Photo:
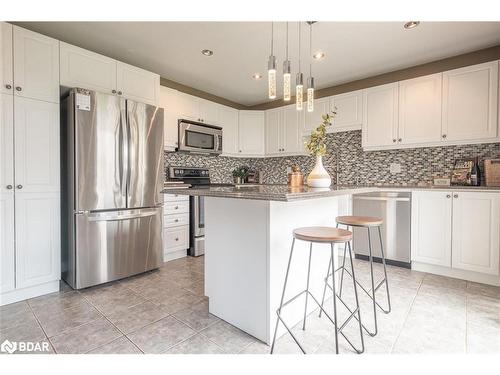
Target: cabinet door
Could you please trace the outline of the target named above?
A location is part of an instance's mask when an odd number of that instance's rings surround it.
[[[116,67],[117,76],[116,80],[118,95],[121,92],[124,97],[138,102],[154,105],[158,104],[160,82],[159,75],[150,72],[118,61]]]
[[[13,28],[13,45],[14,77],[15,95],[35,99],[42,100],[55,103],[59,103],[59,41],[31,31],[15,26]]]
[[[178,146],[178,116],[176,111],[177,107],[177,91],[160,85],[160,97],[159,106],[164,109],[164,142],[165,148],[173,150]]]
[[[115,60],[60,41],[60,84],[67,87],[77,87],[84,88],[110,94],[116,93],[117,63]]]
[[[282,137],[281,139],[282,131],[282,108],[270,110],[266,112],[266,135],[265,139],[266,149],[266,155],[270,156],[274,156],[279,155],[282,151]]]
[[[1,22],[1,33],[2,71],[2,93],[12,94],[14,89],[13,78],[13,29],[12,25],[4,22]]]
[[[398,141],[404,144],[414,144],[430,142],[441,142],[441,101],[442,73],[412,79],[399,82],[399,131]]]
[[[239,153],[243,156],[263,156],[265,152],[264,138],[265,130],[265,120],[263,111],[239,111]]]
[[[305,128],[304,126],[305,134],[303,135],[309,135],[312,130],[317,128],[323,121],[322,116],[325,114],[329,113],[330,109],[330,98],[321,98],[314,101],[314,112],[308,112],[305,105],[303,111],[306,111],[305,116]]]
[[[332,112],[336,109],[337,114],[333,122],[332,131],[338,131],[357,130],[361,129],[363,112],[363,99],[362,90],[351,92],[333,96],[330,102],[330,108]]]
[[[60,176],[59,159],[59,105],[38,100],[16,97],[14,102],[15,124],[14,134],[15,144],[15,179],[16,191],[31,192],[55,192],[60,191],[59,180]]]
[[[200,114],[199,112],[200,121],[212,125],[219,125],[218,112],[218,104],[203,99],[199,99],[199,108]]]
[[[0,276],[0,292],[4,293],[14,289],[15,287],[15,258],[14,227],[14,193],[12,191],[8,193],[0,193]]]
[[[451,266],[452,204],[451,192],[425,192],[420,191],[412,193],[411,241],[411,246],[412,260],[420,262],[449,267]]]
[[[238,125],[239,121],[238,110],[229,107],[223,106],[219,106],[218,111],[219,126],[223,128],[223,156],[230,155],[234,156],[238,154],[238,141]]]
[[[0,193],[7,193],[13,191],[14,181],[14,139],[13,108],[13,96],[9,94],[2,94],[2,115],[0,127]]]
[[[498,99],[498,61],[496,61],[444,72],[443,75],[443,134],[449,141],[461,141],[494,138],[498,135],[497,113]]]
[[[178,107],[177,111],[180,119],[186,119],[194,121],[200,121],[200,107],[199,98],[180,92],[179,91],[177,101]]]
[[[15,208],[16,226],[16,288],[28,287],[60,279],[60,222],[59,193],[29,193],[16,191],[16,204]]]
[[[283,107],[282,116],[282,148],[284,153],[288,155],[299,154],[303,153],[304,151],[302,135],[304,112],[295,110],[295,106],[287,106]]]
[[[363,97],[363,112],[362,143],[363,147],[382,147],[396,144],[397,140],[398,118],[398,82],[375,87],[364,90]]]
[[[500,230],[500,194],[492,193],[466,192],[459,192],[453,194],[453,236],[452,247],[453,251],[452,260],[452,267],[465,270],[495,275],[499,275]]]

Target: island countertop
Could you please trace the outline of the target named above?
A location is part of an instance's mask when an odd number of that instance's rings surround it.
[[[425,190],[429,189],[436,190],[453,191],[458,190],[479,191],[500,192],[500,188],[496,187],[487,187],[445,186],[395,185],[333,185],[328,188],[312,188],[307,186],[297,187],[293,187],[283,184],[265,184],[261,185],[255,184],[250,185],[224,186],[220,186],[214,185],[205,187],[177,188],[171,188],[163,190],[163,193],[168,194],[229,198],[259,200],[276,201],[293,201],[326,197],[365,193],[387,190],[398,190],[402,191]]]

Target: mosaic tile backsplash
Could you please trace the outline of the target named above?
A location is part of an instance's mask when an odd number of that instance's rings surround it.
[[[324,166],[330,174],[334,183],[345,184],[405,184],[432,183],[433,177],[449,177],[451,173],[455,159],[478,156],[481,160],[487,157],[500,157],[500,143],[405,149],[382,151],[363,151],[361,145],[361,131],[351,131],[329,134],[327,138],[327,146],[328,152],[323,159]],[[264,183],[287,183],[287,167],[297,163],[306,176],[312,169],[315,161],[312,156],[279,157],[259,158],[238,158],[215,156],[206,156],[165,152],[166,169],[170,166],[205,167],[209,168],[213,182],[220,183],[232,183],[232,170],[243,164],[261,172]],[[401,167],[401,173],[390,173],[390,163],[399,163]],[[480,161],[481,172],[483,167]]]

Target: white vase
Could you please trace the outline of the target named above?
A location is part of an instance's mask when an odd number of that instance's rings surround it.
[[[318,155],[316,157],[316,163],[313,169],[308,176],[307,181],[307,185],[310,187],[316,187],[320,188],[329,187],[331,184],[331,178],[326,170],[323,165],[322,160],[322,156]]]

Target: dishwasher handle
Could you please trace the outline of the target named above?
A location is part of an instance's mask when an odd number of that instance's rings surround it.
[[[353,196],[354,201],[355,200],[374,201],[395,201],[406,202],[410,202],[410,198],[408,197],[377,197],[359,196]]]

